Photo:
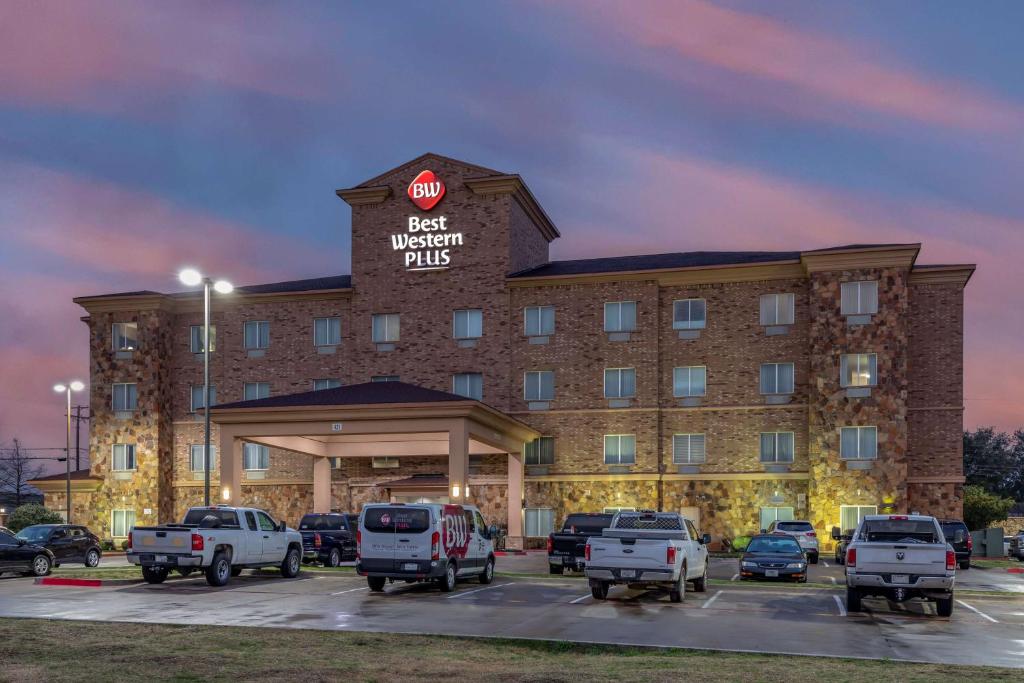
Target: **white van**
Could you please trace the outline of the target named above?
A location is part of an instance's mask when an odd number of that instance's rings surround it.
[[[436,581],[444,593],[454,590],[458,578],[477,577],[482,584],[493,582],[495,561],[492,539],[496,532],[495,527],[488,527],[476,506],[434,503],[418,504],[367,504],[360,513],[357,537],[357,573],[366,577],[371,591],[382,591],[387,581],[401,580],[408,582]]]

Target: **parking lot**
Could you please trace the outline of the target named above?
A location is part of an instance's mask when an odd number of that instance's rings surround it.
[[[220,590],[209,587],[202,578],[178,579],[159,586],[139,584],[93,588],[38,586],[30,578],[0,577],[0,616],[374,631],[504,637],[874,658],[1024,667],[1024,595],[961,595],[952,619],[937,618],[931,605],[891,605],[881,600],[865,600],[868,611],[861,615],[846,615],[840,588],[748,585],[728,580],[735,560],[715,559],[712,573],[717,579],[704,594],[689,592],[681,606],[656,593],[614,588],[607,602],[593,600],[583,579],[517,573],[537,561],[535,557],[505,558],[502,567],[517,574],[500,576],[489,587],[470,580],[448,595],[426,585],[393,584],[382,595],[369,592],[364,579],[351,574],[305,572],[296,580],[245,573]],[[821,566],[823,577],[831,574],[832,567]]]

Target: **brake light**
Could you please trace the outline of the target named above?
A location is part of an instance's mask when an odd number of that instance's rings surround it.
[[[667,549],[666,556],[666,563],[673,566],[676,558],[676,548],[670,545]]]
[[[908,516],[904,515],[890,515],[889,518],[891,520],[908,520],[909,518]]]
[[[805,532],[805,535],[809,537],[816,537],[816,532],[812,531],[807,531],[809,532]]]
[[[130,550],[132,549],[132,531],[129,531],[128,537],[127,540],[127,549]]]
[[[589,543],[587,543],[585,547],[585,560],[589,562],[591,558],[591,547]]]
[[[191,538],[191,549],[194,551],[204,551],[204,540],[201,534],[197,533],[192,533]]]
[[[356,534],[356,560],[358,561],[361,557],[361,531],[357,529]]]
[[[431,538],[431,560],[439,560],[440,554],[440,535],[438,531],[433,531]]]
[[[319,533],[314,533],[313,541],[314,543],[314,547],[319,549],[322,545],[322,541],[321,537]]]
[[[546,551],[548,555],[552,554],[553,550],[553,541],[551,537],[549,536],[546,541]]]
[[[856,548],[848,548],[846,558],[846,563],[847,567],[856,567]]]
[[[946,550],[946,570],[955,570],[957,565],[956,557],[955,552],[951,550]]]
[[[969,550],[970,552],[973,548],[973,540],[972,536],[968,534],[966,539],[968,552]]]

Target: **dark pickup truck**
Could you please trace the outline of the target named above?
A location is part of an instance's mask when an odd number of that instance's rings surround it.
[[[304,515],[300,522],[299,529],[303,544],[303,559],[307,562],[320,562],[326,566],[335,567],[342,562],[356,560],[356,529],[357,523],[352,521],[353,516],[340,513],[312,513]]]
[[[565,569],[582,571],[585,563],[585,549],[588,539],[593,536],[600,536],[603,530],[610,527],[614,514],[608,513],[578,513],[568,515],[560,532],[552,533],[547,539],[547,550],[550,574],[562,574]]]

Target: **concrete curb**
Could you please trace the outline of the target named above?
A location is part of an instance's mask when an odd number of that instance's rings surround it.
[[[89,579],[62,577],[41,577],[34,580],[35,585],[52,586],[79,587],[97,587],[127,585],[142,583],[143,579]]]

